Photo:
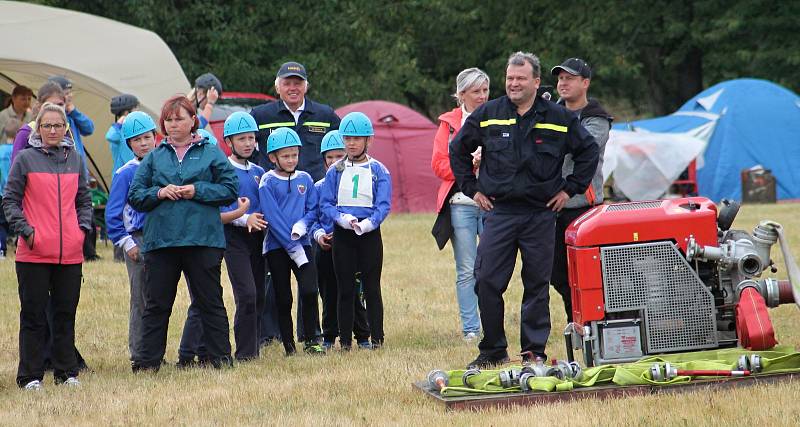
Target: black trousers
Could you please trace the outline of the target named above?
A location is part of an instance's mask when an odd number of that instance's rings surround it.
[[[229,324],[223,300],[220,279],[223,249],[198,246],[162,248],[148,252],[145,258],[147,273],[144,291],[145,307],[142,323],[142,335],[138,353],[142,359],[133,361],[133,369],[158,369],[165,354],[169,319],[176,295],[178,282],[182,271],[186,274],[188,283],[201,316],[203,329],[203,341],[207,347],[209,356],[213,365],[230,364],[231,348],[229,338]]]
[[[319,325],[318,300],[318,292],[316,280],[316,271],[310,246],[303,246],[309,262],[300,267],[295,264],[283,248],[269,251],[266,256],[271,273],[272,283],[274,287],[280,333],[285,349],[289,353],[295,352],[294,337],[291,310],[293,300],[292,295],[290,274],[294,273],[298,286],[298,298],[302,303],[301,308],[303,327],[305,331],[313,331],[318,329]]]
[[[53,344],[50,356],[56,382],[61,382],[78,374],[78,363],[75,350],[75,320],[77,307],[79,300],[82,275],[82,264],[73,264],[69,265],[16,262],[17,283],[21,307],[20,314],[19,351],[20,358],[16,381],[19,387],[23,387],[30,381],[43,379],[47,327],[46,308],[49,299],[52,306],[53,314],[52,334]]]
[[[246,228],[226,225],[225,232],[227,245],[224,256],[230,281],[232,286],[236,309],[234,320],[234,334],[236,345],[235,357],[239,360],[245,360],[258,357],[260,330],[260,315],[264,308],[265,302],[265,262],[262,252],[263,233],[259,232],[249,233]]]
[[[382,345],[384,340],[383,318],[384,314],[381,292],[381,278],[383,258],[383,249],[380,229],[358,236],[354,231],[341,228],[336,226],[334,231],[333,260],[338,287],[338,316],[340,345],[346,347],[351,345],[354,325],[354,309],[356,290],[356,273],[359,272],[366,302],[366,307],[371,338],[373,343]]]
[[[324,251],[317,245],[315,258],[318,274],[318,285],[323,304],[322,317],[322,328],[324,340],[333,344],[339,335],[338,316],[338,289],[332,255],[332,250]],[[357,295],[354,299],[354,323],[353,332],[356,342],[364,342],[369,339],[370,335],[366,309]],[[346,342],[350,342],[349,337]]]
[[[565,232],[568,226],[576,219],[592,207],[586,207],[567,209],[563,209],[557,213],[554,246],[553,266],[551,276],[550,283],[563,299],[567,322],[572,322],[571,289],[569,285],[568,275],[567,254],[565,240]]]
[[[523,212],[517,210],[507,211],[496,205],[486,216],[482,235],[478,246],[475,266],[476,290],[484,335],[479,345],[480,352],[487,355],[500,356],[506,355],[508,345],[504,328],[504,302],[503,295],[507,288],[515,266],[517,251],[520,251],[523,264],[521,274],[524,288],[521,309],[521,323],[520,338],[522,351],[529,351],[544,357],[550,326],[548,282],[551,274],[555,228],[555,211],[532,208]]]

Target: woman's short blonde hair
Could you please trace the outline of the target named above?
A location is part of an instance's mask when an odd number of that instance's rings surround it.
[[[485,82],[488,86],[490,82],[489,76],[483,71],[474,67],[463,70],[459,73],[456,80],[456,91],[453,95],[460,107],[463,103],[462,94],[473,87],[482,85]]]
[[[35,129],[32,130],[38,134],[39,132],[42,116],[47,112],[53,112],[58,113],[64,122],[65,127],[68,124],[67,117],[65,110],[60,106],[49,102],[45,102],[40,108],[35,120]]]

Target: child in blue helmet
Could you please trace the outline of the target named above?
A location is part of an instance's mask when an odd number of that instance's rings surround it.
[[[341,348],[350,349],[354,319],[355,277],[359,271],[365,298],[373,349],[378,348],[384,343],[383,318],[383,306],[380,283],[383,260],[383,250],[380,226],[390,212],[392,187],[390,174],[384,165],[366,154],[374,134],[372,124],[365,114],[358,112],[351,112],[342,119],[339,131],[344,140],[346,157],[328,169],[321,192],[321,211],[326,220],[334,223],[333,240],[333,259],[338,285],[338,317]]]
[[[296,170],[301,142],[296,132],[289,128],[278,128],[269,135],[267,143],[267,155],[276,168],[263,175],[259,187],[259,197],[260,209],[269,225],[262,252],[266,257],[271,272],[277,306],[279,327],[286,355],[296,354],[291,314],[292,300],[290,272],[294,273],[298,286],[298,297],[301,303],[303,331],[313,331],[318,329],[318,311],[316,273],[308,232],[317,218],[317,192],[312,178],[308,173]],[[324,354],[324,350],[316,341],[306,340],[304,350],[310,354]]]
[[[116,170],[113,176],[111,189],[106,207],[105,216],[109,237],[115,246],[123,249],[130,284],[129,349],[131,360],[136,360],[138,341],[142,334],[142,318],[145,306],[143,291],[145,279],[145,266],[143,255],[140,251],[145,214],[134,209],[128,202],[128,190],[141,161],[155,146],[156,124],[149,115],[139,110],[127,114],[121,125],[120,131],[127,146],[133,153],[135,157]]]
[[[315,255],[315,260],[318,276],[317,283],[323,303],[322,317],[323,345],[326,349],[332,348],[339,334],[338,321],[338,293],[332,253],[334,223],[319,212],[319,221],[312,228],[311,234],[318,245]],[[321,144],[321,153],[327,171],[335,163],[345,157],[345,145],[338,130],[334,130],[327,133],[323,138]],[[356,297],[354,301],[355,318],[353,332],[359,347],[367,348],[371,346],[369,339],[369,330],[366,310],[360,298]],[[326,179],[322,178],[314,184],[319,193]]]
[[[230,163],[234,168],[239,182],[239,200],[228,206],[221,208],[221,217],[224,227],[227,245],[224,254],[229,278],[232,285],[236,309],[233,326],[236,345],[235,358],[241,362],[259,357],[260,317],[265,301],[265,264],[261,252],[265,229],[267,224],[260,210],[258,189],[261,178],[265,172],[263,168],[249,161],[256,148],[255,134],[258,130],[255,120],[249,114],[242,112],[235,112],[226,119],[223,130],[223,136],[232,153],[228,158]]]

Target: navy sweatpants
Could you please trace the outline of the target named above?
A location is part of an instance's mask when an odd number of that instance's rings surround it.
[[[484,335],[479,345],[481,354],[500,356],[506,355],[508,345],[504,328],[504,302],[503,295],[507,288],[515,266],[517,251],[521,252],[523,266],[521,273],[524,288],[521,309],[520,339],[522,352],[529,351],[543,356],[550,331],[549,298],[549,283],[552,265],[555,230],[555,211],[531,207],[523,210],[518,207],[509,208],[496,204],[494,209],[486,215],[483,232],[478,246],[475,266],[476,290]]]

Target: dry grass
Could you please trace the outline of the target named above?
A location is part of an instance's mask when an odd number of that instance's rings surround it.
[[[411,383],[422,379],[431,368],[460,368],[477,354],[475,346],[461,342],[454,288],[454,272],[451,249],[438,252],[429,233],[433,215],[394,215],[384,227],[385,262],[383,288],[386,311],[386,347],[378,352],[357,351],[320,358],[305,356],[285,358],[277,346],[268,347],[260,360],[221,371],[199,369],[181,372],[170,366],[155,375],[131,375],[127,359],[128,286],[124,265],[111,262],[110,248],[101,248],[104,260],[84,266],[85,279],[78,314],[77,344],[95,372],[81,376],[83,387],[74,390],[53,386],[50,377],[43,393],[24,393],[15,387],[19,303],[12,259],[0,262],[0,425],[50,424],[103,425],[140,424],[221,425],[225,424],[336,425],[408,424],[421,425],[507,425],[511,424],[636,425],[800,425],[800,390],[797,383],[669,396],[649,396],[599,402],[593,400],[544,406],[465,413],[450,413],[411,389]],[[789,232],[796,254],[800,255],[800,222],[795,204],[744,208],[735,226],[749,230],[760,219],[769,218],[783,223]],[[797,307],[785,306],[771,311],[779,341],[800,347]],[[507,294],[507,328],[513,352],[519,348],[518,326],[521,286],[517,272]],[[171,322],[167,358],[174,362],[188,298],[182,286]],[[555,358],[563,357],[563,345],[557,332],[564,327],[563,308],[555,293],[551,292],[554,336],[548,350]],[[231,317],[234,311],[230,286],[223,272],[226,302]],[[775,257],[781,268],[778,277],[785,277],[779,255]]]

